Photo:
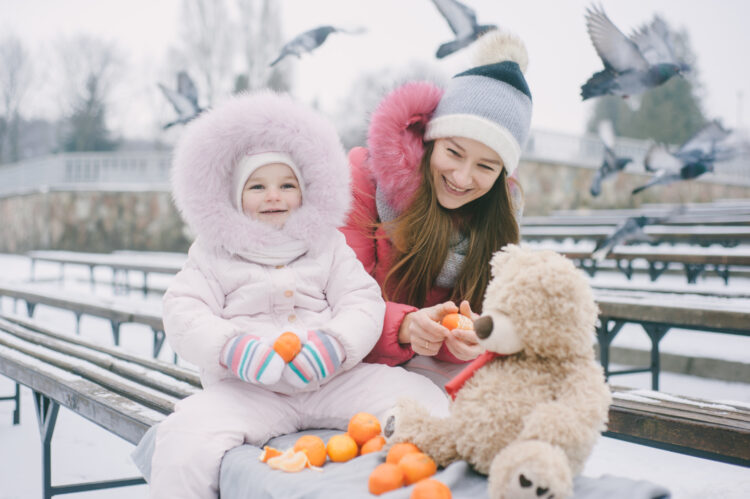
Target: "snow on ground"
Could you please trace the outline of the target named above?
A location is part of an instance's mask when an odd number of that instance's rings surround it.
[[[651,481],[667,487],[675,498],[722,498],[737,499],[750,497],[750,471],[746,468],[683,455],[608,438],[602,438],[587,463],[584,474],[588,476],[613,475]],[[53,484],[58,485],[70,483],[133,477],[139,475],[129,456],[133,446],[66,409],[61,407],[52,444]],[[0,402],[0,499],[27,499],[41,496],[41,446],[31,392],[22,388],[21,425],[12,426],[12,402]],[[693,354],[750,363],[750,337],[673,330],[662,341],[662,352]],[[736,401],[750,404],[750,383],[726,382],[666,373],[661,374],[661,391],[720,401]],[[121,330],[121,347],[141,355],[150,355],[152,335],[148,327],[125,323]],[[0,280],[27,280],[30,268],[28,258],[0,254]],[[75,319],[72,313],[40,305],[35,314],[36,319],[74,333]],[[84,315],[81,321],[81,335],[89,339],[112,345],[109,322]],[[147,498],[146,485],[65,495],[72,498]],[[87,267],[66,266],[64,290],[84,294],[92,293]],[[35,274],[41,285],[61,290],[59,264],[37,262]],[[650,347],[647,338],[637,326],[623,328],[614,345],[642,348]],[[749,280],[731,279],[728,289],[719,279],[710,277],[699,281],[700,289],[725,289],[750,291]],[[616,384],[645,389],[650,388],[650,374],[640,373],[615,377]],[[148,302],[148,308],[159,304],[160,296],[155,294],[145,297],[135,289],[126,298],[133,301]],[[599,273],[594,282],[628,282],[622,275]],[[685,286],[684,276],[663,275],[657,283]],[[169,276],[149,275],[149,284],[161,287],[168,285]],[[14,386],[10,380],[0,377],[0,396],[11,394]],[[97,284],[92,291],[99,296],[111,296],[115,294],[110,286]],[[96,280],[109,281],[112,275],[106,268],[96,269]],[[0,303],[5,312],[13,310],[13,301],[4,297]],[[168,361],[173,353],[166,345],[159,357]],[[141,275],[133,274],[130,281],[136,286],[141,283]],[[634,276],[643,285],[649,285],[645,276]],[[17,310],[22,314],[26,309],[21,302]]]

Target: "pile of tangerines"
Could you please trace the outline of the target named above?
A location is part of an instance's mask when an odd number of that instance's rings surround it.
[[[296,472],[308,468],[320,471],[327,460],[334,462],[346,462],[358,456],[381,450],[385,444],[385,439],[381,434],[381,426],[376,416],[363,412],[356,414],[350,419],[346,433],[334,435],[325,443],[320,437],[313,435],[304,435],[297,440],[292,448],[285,451],[265,446],[258,459],[268,464],[271,468],[289,472]],[[410,499],[451,499],[450,489],[444,483],[428,478],[436,472],[437,467],[434,461],[411,443],[396,443],[388,451],[385,462],[377,466],[370,475],[368,486],[371,493],[377,495],[416,483]]]

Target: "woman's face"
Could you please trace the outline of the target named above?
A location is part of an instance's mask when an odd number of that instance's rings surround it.
[[[436,139],[430,161],[430,168],[438,201],[445,209],[456,209],[482,196],[490,190],[504,168],[502,160],[496,152],[482,143],[472,139],[459,137]]]

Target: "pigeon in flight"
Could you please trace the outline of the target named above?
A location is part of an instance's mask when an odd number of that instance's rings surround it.
[[[674,152],[670,152],[665,145],[655,144],[650,147],[644,159],[644,166],[647,171],[655,172],[654,177],[644,185],[632,190],[633,195],[655,185],[666,185],[678,181],[694,179],[708,172],[714,172],[714,163],[731,159],[735,153],[731,148],[723,147],[719,144],[731,134],[715,120],[703,127]]]
[[[638,240],[641,241],[651,242],[652,238],[643,232],[643,227],[649,224],[660,223],[666,220],[666,217],[650,217],[642,215],[641,216],[631,217],[628,218],[616,227],[612,234],[599,241],[591,255],[594,260],[601,262],[613,250],[615,246]]]
[[[455,0],[432,0],[438,10],[448,23],[455,36],[454,40],[441,44],[436,53],[437,58],[443,58],[465,47],[477,39],[486,32],[492,30],[497,29],[497,25],[478,25],[476,21],[476,16],[474,10],[463,4]]]
[[[352,30],[347,30],[327,25],[315,28],[305,32],[297,36],[283,46],[279,55],[275,60],[269,64],[273,66],[289,55],[294,55],[299,58],[304,53],[311,52],[323,44],[331,33],[338,32],[352,34],[359,34],[365,31],[363,28]]]
[[[616,156],[614,150],[615,135],[611,121],[607,120],[602,120],[599,125],[599,136],[602,142],[604,149],[604,156],[602,164],[595,174],[590,187],[590,193],[594,198],[600,194],[602,181],[623,170],[628,163],[632,162],[632,158],[626,157],[621,158]]]
[[[177,119],[163,126],[163,130],[178,124],[184,124],[196,117],[204,110],[198,106],[198,96],[196,86],[186,71],[180,71],[177,76],[177,91],[173,90],[160,83],[157,84],[167,99],[170,101],[178,115]]]
[[[632,108],[638,106],[641,93],[664,83],[674,76],[689,71],[690,67],[678,59],[670,40],[671,34],[665,22],[656,15],[651,24],[640,28],[628,38],[615,26],[600,7],[594,6],[587,8],[586,17],[587,30],[595,48],[604,65],[604,70],[596,73],[581,87],[582,100],[603,95],[614,95],[626,98],[635,97],[634,102],[629,102]]]

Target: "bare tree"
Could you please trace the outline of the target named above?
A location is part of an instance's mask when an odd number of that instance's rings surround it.
[[[277,56],[283,43],[281,29],[279,2],[274,0],[237,0],[237,5],[239,12],[239,23],[240,37],[244,43],[242,48],[245,67],[244,72],[238,76],[235,85],[235,91],[268,87],[281,91],[289,90],[291,77],[289,65],[269,67],[269,63]]]
[[[202,93],[209,107],[218,96],[230,92],[232,83],[232,62],[234,54],[233,29],[225,0],[183,0],[181,46],[171,53],[179,66],[173,69],[186,70],[196,78],[198,90]]]
[[[6,36],[0,43],[0,96],[2,108],[0,108],[0,164],[5,159],[12,162],[20,160],[19,142],[20,110],[23,99],[32,79],[32,69],[30,56],[20,39],[14,36]]]
[[[106,111],[108,100],[114,85],[118,83],[124,65],[124,61],[118,48],[112,43],[93,37],[82,35],[71,39],[63,40],[59,43],[60,62],[62,66],[64,98],[67,129],[63,138],[63,149],[70,151],[93,150],[112,150],[116,144],[110,139],[106,124]]]

